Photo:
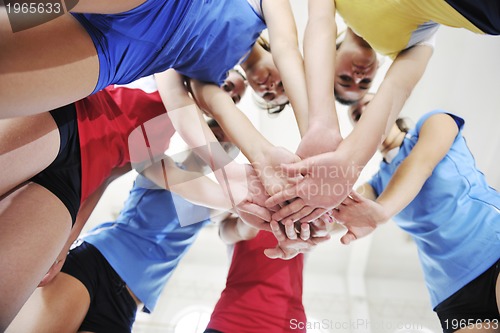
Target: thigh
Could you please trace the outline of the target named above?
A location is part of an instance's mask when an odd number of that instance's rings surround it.
[[[96,49],[92,40],[87,32],[71,14],[65,14],[57,18],[29,29],[13,33],[6,12],[6,8],[0,6],[0,61],[0,119],[18,116],[29,115],[45,112],[70,103],[88,96],[95,88],[99,73],[99,64]]]
[[[73,333],[77,331],[87,312],[90,302],[90,298],[87,290],[83,284],[77,279],[61,271],[49,284],[41,288],[37,288],[25,304],[5,333],[14,333],[18,332],[33,333],[51,333],[55,332],[66,333]]]
[[[43,187],[33,183],[29,183],[18,188],[1,199],[0,204],[0,262],[1,281],[0,290],[0,331],[4,331],[8,325],[35,289],[45,274],[51,266],[67,240],[71,226],[71,217],[65,205],[54,195]]]
[[[60,145],[60,135],[56,124],[50,113],[46,112],[38,115],[0,120],[0,169],[3,175],[0,179],[0,197],[9,190],[29,179],[46,168],[56,158]]]

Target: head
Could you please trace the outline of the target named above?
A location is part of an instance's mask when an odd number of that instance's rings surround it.
[[[260,37],[254,46],[248,58],[242,65],[242,67],[245,71],[249,84],[258,96],[263,99],[266,103],[273,107],[288,104],[288,98],[285,94],[284,88],[281,80],[281,76],[277,68],[274,63],[269,44],[264,38]]]
[[[337,101],[345,105],[350,105],[355,103],[360,100],[368,91],[371,86],[376,74],[379,64],[376,52],[364,40],[349,29],[346,30],[345,36],[337,45],[335,68],[335,94]]]
[[[235,158],[237,156],[239,152],[237,147],[232,143],[229,137],[228,137],[220,126],[215,119],[210,118],[207,122],[208,125],[223,148],[229,155],[233,156],[233,153],[235,153],[234,156]]]
[[[228,73],[227,77],[221,87],[225,91],[228,93],[233,100],[235,104],[239,103],[246,91],[247,87],[247,81],[244,75],[236,69],[231,69]]]

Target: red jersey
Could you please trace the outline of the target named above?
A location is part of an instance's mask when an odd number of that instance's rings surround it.
[[[226,333],[236,332],[241,333],[278,333],[291,331],[291,322],[306,322],[306,315],[302,304],[303,270],[303,255],[301,254],[291,260],[269,259],[263,254],[264,249],[276,246],[277,242],[274,236],[269,232],[262,231],[252,240],[239,242],[235,244],[232,262],[228,274],[226,285],[214,310],[207,328],[213,329]],[[293,331],[306,333],[306,329]]]
[[[168,146],[171,138],[175,131],[168,117],[158,92],[148,93],[140,89],[111,86],[75,103],[76,107],[81,154],[82,179],[81,198],[81,203],[100,186],[110,175],[114,168],[123,166],[130,162],[137,163],[150,161],[152,157],[164,153]]]

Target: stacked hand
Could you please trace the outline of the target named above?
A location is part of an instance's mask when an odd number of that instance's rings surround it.
[[[337,209],[333,210],[332,215],[335,220],[346,227],[347,231],[345,235],[341,239],[342,244],[348,244],[352,241],[365,236],[373,232],[378,225],[384,223],[389,220],[390,216],[386,212],[382,205],[366,198],[353,191]]]

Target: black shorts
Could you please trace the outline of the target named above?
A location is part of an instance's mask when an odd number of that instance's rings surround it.
[[[101,253],[92,245],[83,241],[80,245],[71,250],[61,271],[78,279],[88,290],[90,297],[90,307],[78,331],[86,331],[100,333],[130,333],[134,322],[137,309],[137,305],[126,287],[126,284],[110,265]]]
[[[478,28],[486,34],[493,35],[500,35],[500,2],[496,0],[446,0],[446,2]]]
[[[448,333],[454,332],[475,323],[477,328],[495,328],[500,329],[500,316],[496,299],[496,284],[500,271],[500,258],[495,264],[475,279],[470,282],[451,296],[439,304],[434,310],[437,314],[440,320],[443,332]]]
[[[81,165],[80,146],[76,110],[74,103],[57,109],[50,112],[57,125],[60,135],[60,148],[57,156],[53,162],[44,170],[32,178],[31,181],[40,185],[47,189],[59,198],[67,208],[72,218],[72,223],[75,223],[76,216],[80,207],[81,191]]]

